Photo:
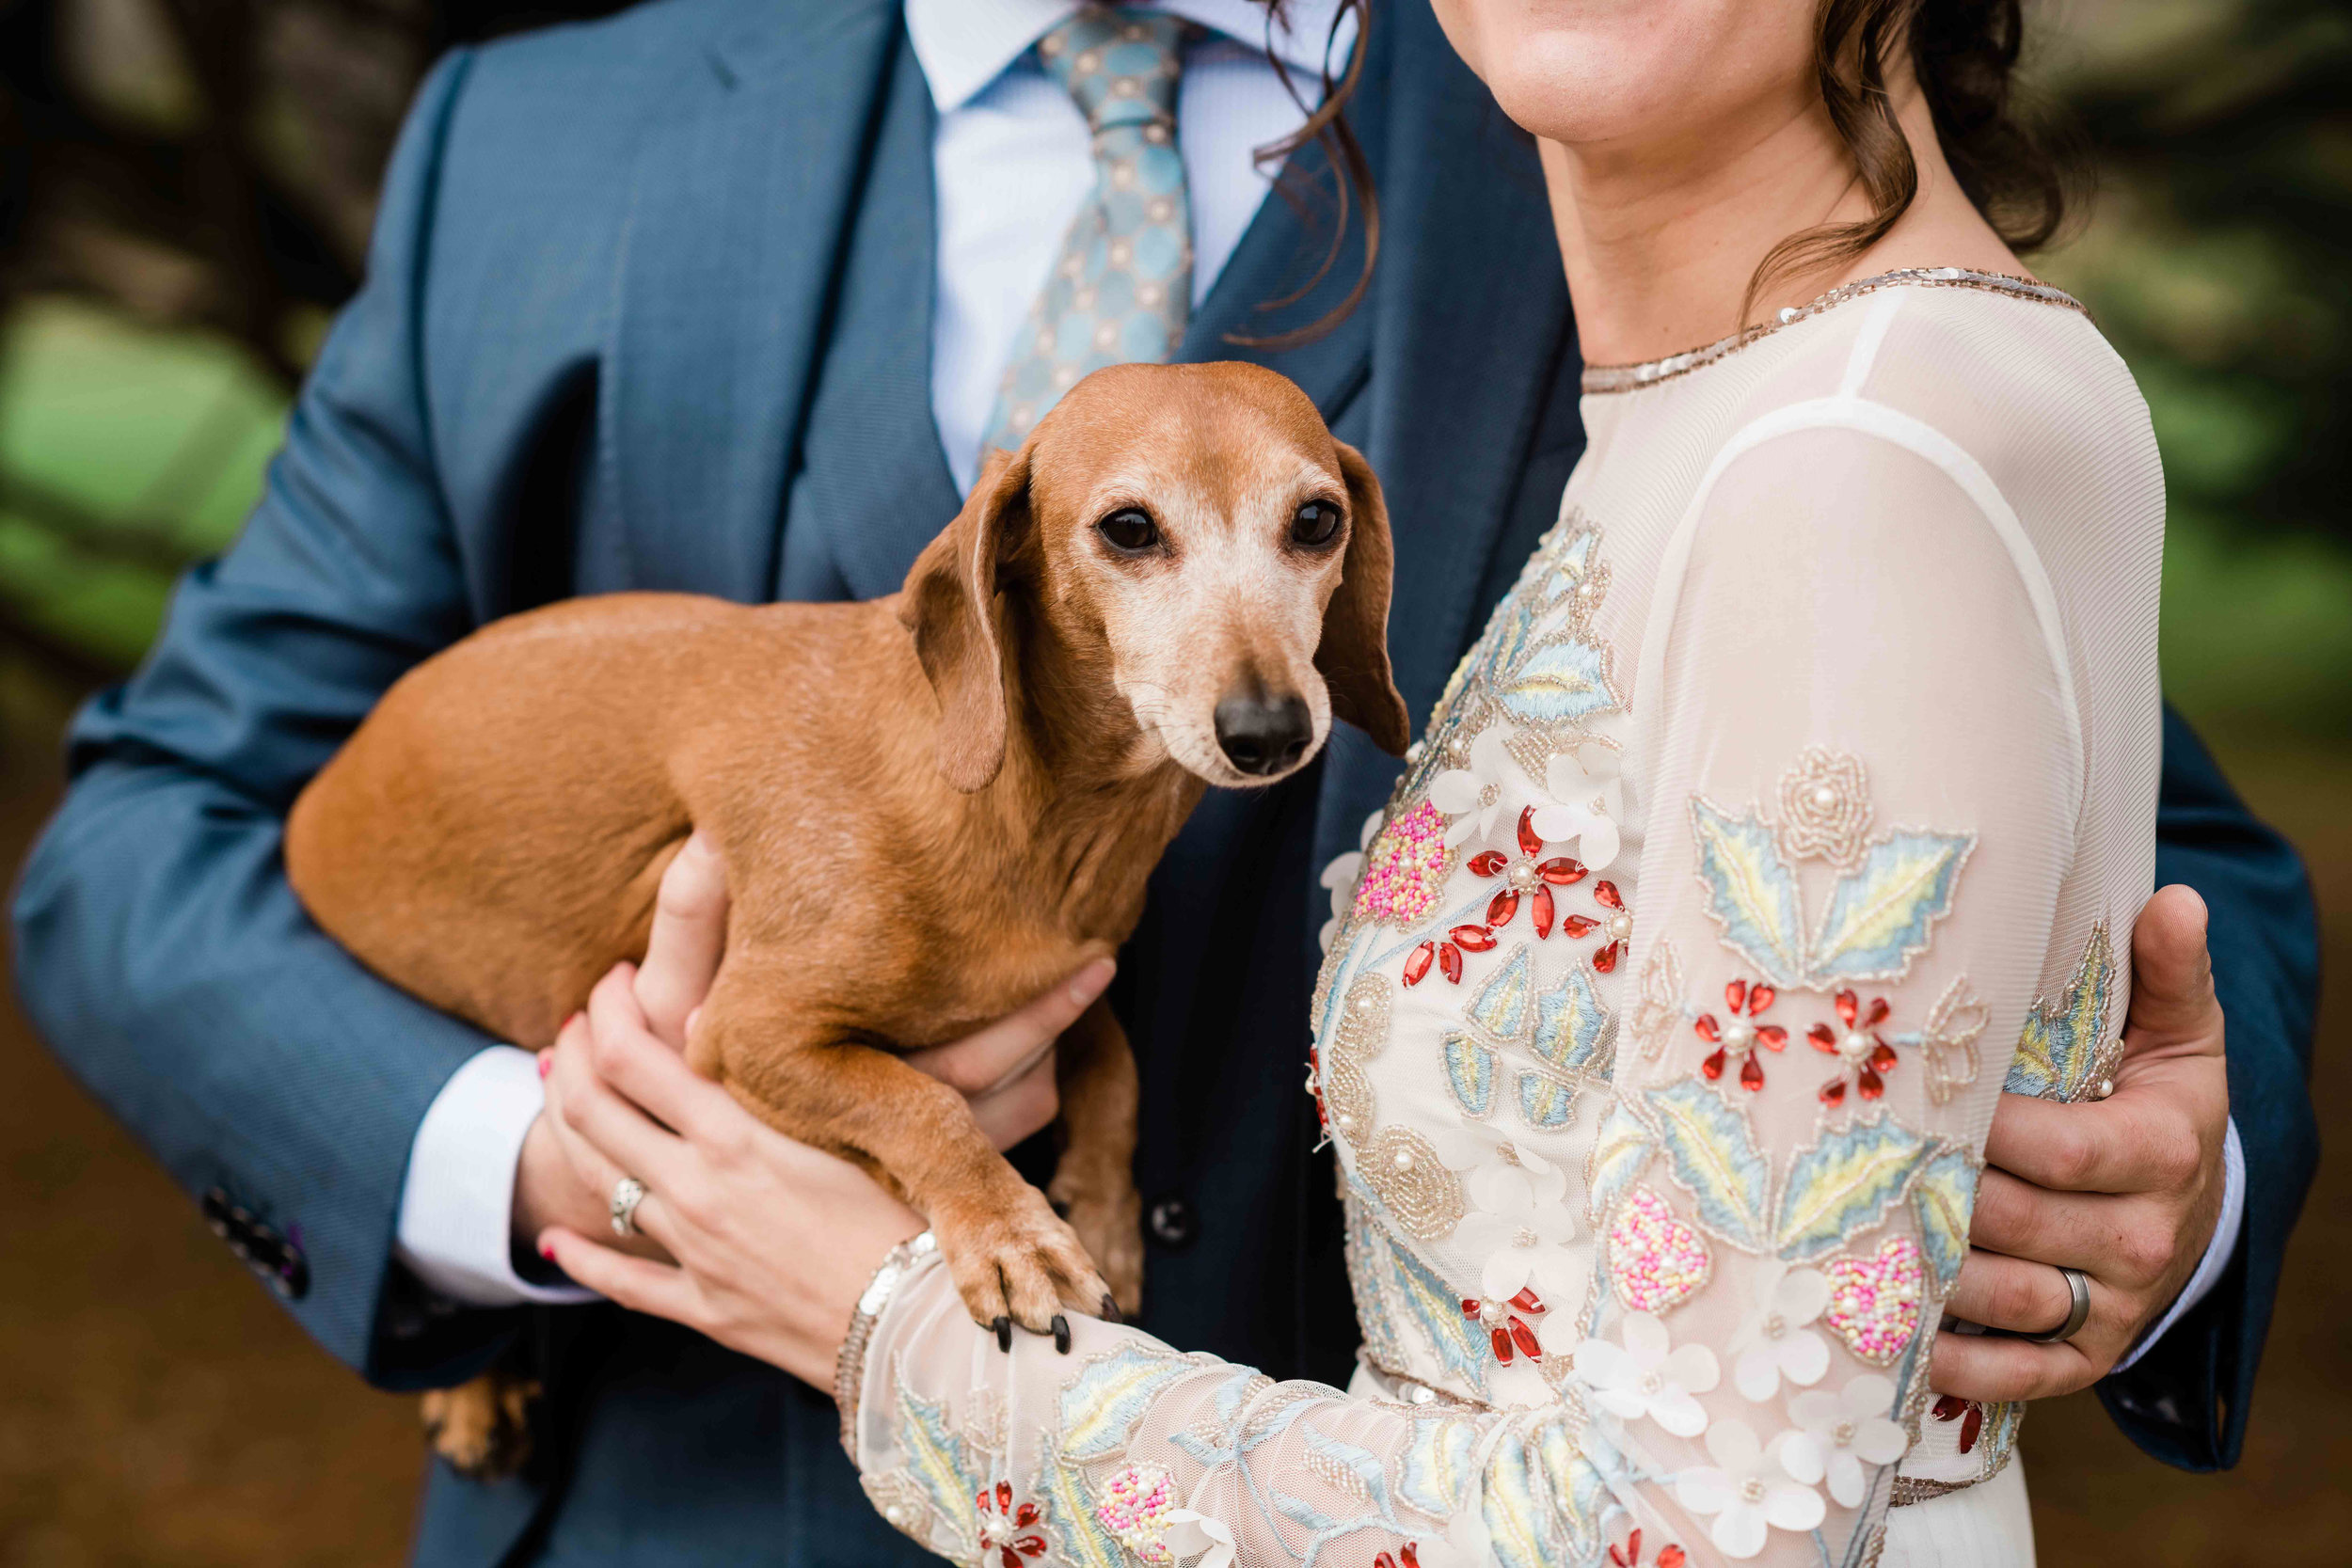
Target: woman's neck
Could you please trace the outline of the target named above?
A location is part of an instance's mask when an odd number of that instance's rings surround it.
[[[1801,101],[1752,103],[1731,123],[1679,128],[1672,137],[1632,146],[1619,140],[1581,146],[1541,139],[1539,147],[1584,359],[1596,366],[1645,361],[1711,342],[1846,281],[1908,266],[1957,266],[2015,274],[2023,267],[1963,193],[1942,155],[1924,100],[1907,76],[1894,87],[1918,173],[1918,193],[1909,210],[1862,255],[1769,280],[1741,321],[1740,307],[1758,263],[1785,238],[1817,226],[1867,219],[1871,210],[1849,154],[1810,86]]]

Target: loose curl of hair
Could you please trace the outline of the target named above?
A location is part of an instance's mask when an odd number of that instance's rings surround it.
[[[2078,182],[2078,164],[2070,142],[2053,128],[2019,112],[2012,81],[2024,42],[2023,0],[1819,0],[1814,71],[1828,113],[1854,165],[1872,214],[1857,222],[1822,225],[1787,237],[1769,251],[1752,277],[1740,313],[1744,325],[1759,294],[1773,282],[1812,274],[1858,257],[1885,235],[1917,198],[1918,171],[1886,85],[1886,63],[1903,50],[1929,107],[1941,149],[1963,190],[2004,242],[2017,251],[2043,246],[2060,230]]]
[[[1266,53],[1277,77],[1307,119],[1295,132],[1252,152],[1259,168],[1283,170],[1278,191],[1298,211],[1305,207],[1296,178],[1285,166],[1292,155],[1311,144],[1320,144],[1330,166],[1335,214],[1330,244],[1311,276],[1293,292],[1257,304],[1259,312],[1278,311],[1306,297],[1325,279],[1343,253],[1353,214],[1359,213],[1364,231],[1363,262],[1348,293],[1315,322],[1299,328],[1261,336],[1228,332],[1225,341],[1235,345],[1275,351],[1298,346],[1326,335],[1356,309],[1368,291],[1380,244],[1379,206],[1368,160],[1344,113],[1361,80],[1371,22],[1369,0],[1338,0],[1326,39],[1319,101],[1311,105],[1271,41],[1274,27],[1290,25],[1286,0],[1259,0],[1267,13]],[[1328,70],[1331,50],[1351,15],[1357,29],[1347,68],[1336,80]]]

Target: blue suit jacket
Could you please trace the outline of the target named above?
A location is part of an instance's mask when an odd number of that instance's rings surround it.
[[[71,794],[27,866],[16,903],[18,977],[28,1009],[70,1066],[258,1259],[320,1344],[384,1387],[450,1383],[516,1345],[548,1381],[550,1436],[531,1474],[491,1486],[435,1471],[419,1536],[421,1561],[888,1563],[917,1559],[863,1503],[820,1396],[687,1333],[607,1307],[454,1312],[425,1299],[389,1258],[405,1156],[426,1105],[483,1037],[370,977],[304,917],[281,875],[281,816],[305,783],[402,672],[489,619],[564,594],[646,587],[769,598],[790,544],[840,594],[885,593],[945,515],[892,516],[906,490],[887,460],[825,516],[788,515],[808,410],[841,291],[844,233],[884,180],[930,179],[926,161],[882,167],[877,132],[910,64],[890,0],[665,0],[605,23],[540,34],[444,60],[423,87],[387,179],[366,286],[340,319],[298,403],[263,500],[235,548],[188,575],[148,664],[76,723]],[[1277,356],[1219,341],[1288,281],[1312,240],[1283,202],[1269,202],[1196,321],[1184,357],[1258,357],[1297,379],[1385,476],[1401,566],[1390,632],[1400,688],[1420,716],[1544,526],[1581,445],[1571,322],[1534,159],[1415,4],[1380,14],[1355,117],[1380,182],[1385,238],[1374,293],[1337,333]],[[1388,790],[1392,766],[1346,730],[1309,777],[1256,797],[1214,797],[1169,854],[1114,994],[1144,1064],[1143,1190],[1190,1203],[1198,1237],[1152,1250],[1146,1323],[1172,1340],[1293,1374],[1343,1375],[1353,1342],[1330,1194],[1297,1080],[1320,897],[1311,876]],[[2183,726],[2169,731],[2160,875],[2193,881],[2210,901],[2253,1201],[2230,1281],[2108,1399],[2134,1438],[2176,1465],[2215,1465],[2233,1458],[2284,1240],[2314,1158],[2305,1070],[2317,943],[2295,857],[2249,817]],[[920,388],[921,366],[850,367]],[[1351,273],[1344,261],[1297,318],[1311,319]]]

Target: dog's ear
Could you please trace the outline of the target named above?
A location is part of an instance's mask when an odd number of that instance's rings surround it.
[[[1328,688],[1334,716],[1359,725],[1389,754],[1402,756],[1410,741],[1410,722],[1406,704],[1394,685],[1386,643],[1393,560],[1390,525],[1379,482],[1361,454],[1346,443],[1334,441],[1350,500],[1350,533],[1339,583],[1327,606],[1315,662]]]
[[[979,479],[961,513],[918,556],[906,579],[898,614],[914,636],[917,654],[941,712],[937,756],[941,774],[954,789],[971,794],[993,783],[1004,761],[1008,718],[1007,679],[997,608],[997,569],[1009,525],[1017,527],[1027,507],[1028,456],[1022,452],[990,451]]]

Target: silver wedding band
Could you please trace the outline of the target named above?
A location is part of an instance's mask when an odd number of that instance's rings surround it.
[[[2089,1316],[2090,1305],[2088,1275],[2084,1272],[2062,1265],[2054,1265],[2064,1277],[2071,1292],[2071,1304],[2067,1318],[2059,1327],[2048,1333],[2021,1336],[2027,1343],[2051,1344],[2071,1339],[2084,1325]]]
[[[637,1233],[634,1213],[649,1191],[637,1178],[624,1175],[616,1183],[610,1198],[610,1217],[612,1229],[618,1237],[626,1239]]]

